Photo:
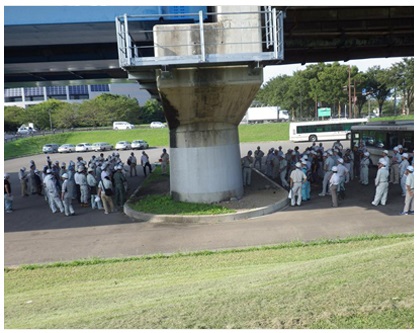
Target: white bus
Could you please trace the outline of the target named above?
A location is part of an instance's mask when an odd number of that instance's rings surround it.
[[[398,145],[403,145],[403,151],[409,154],[410,158],[412,157],[412,153],[414,149],[414,124],[412,120],[410,121],[398,121],[376,122],[371,122],[365,125],[357,126],[353,126],[351,130],[351,149],[355,145],[359,146],[364,145],[364,146],[370,154],[373,163],[377,166],[378,159],[382,157],[383,150],[389,150],[389,156],[393,156],[393,148]]]
[[[351,127],[357,125],[367,123],[367,118],[351,119],[347,119],[334,119],[319,121],[291,122],[289,126],[289,140],[295,142],[304,141],[308,141],[312,142],[328,140],[350,140],[351,136]]]

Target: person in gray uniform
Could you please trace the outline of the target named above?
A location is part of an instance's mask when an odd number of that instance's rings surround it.
[[[376,190],[374,199],[372,203],[370,203],[374,206],[378,206],[380,204],[384,206],[385,205],[386,205],[389,186],[388,187],[389,172],[387,168],[387,163],[385,159],[381,158],[378,163],[378,169],[375,181]]]

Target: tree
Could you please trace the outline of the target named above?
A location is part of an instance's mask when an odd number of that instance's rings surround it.
[[[16,132],[19,127],[23,124],[28,122],[26,116],[26,110],[23,108],[16,106],[10,106],[4,108],[4,131],[7,132]]]
[[[80,119],[79,118],[79,111],[80,105],[75,103],[65,103],[65,105],[63,105],[58,109],[54,115],[53,120],[55,127],[60,128],[71,128],[78,127]]]
[[[118,95],[110,94],[102,94],[91,100],[85,101],[80,105],[79,114],[79,125],[88,127],[109,126],[115,121],[126,121],[134,123],[137,123],[139,118],[139,105],[136,99]]]
[[[155,99],[149,99],[151,100],[147,100],[144,106],[140,108],[140,111],[139,118],[142,123],[150,123],[153,121],[160,121],[164,122],[165,118],[163,108],[161,104]]]
[[[395,89],[395,99],[396,97],[396,91],[400,91],[402,95],[402,114],[408,114],[414,110],[414,58],[403,58],[403,62],[396,63],[389,69],[387,77],[387,83]]]
[[[388,82],[387,76],[387,72],[379,66],[376,66],[369,68],[367,72],[365,73],[366,77],[366,83],[369,88],[370,93],[373,98],[378,102],[379,112],[380,116],[383,116],[383,104],[391,94],[391,90],[388,86],[386,82]]]
[[[65,107],[68,103],[53,99],[50,99],[44,102],[30,106],[26,110],[27,118],[30,119],[29,122],[33,122],[35,127],[41,129],[51,129],[56,127],[55,120],[57,120],[56,115],[61,108]]]

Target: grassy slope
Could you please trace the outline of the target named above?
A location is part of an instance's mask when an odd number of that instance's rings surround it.
[[[4,310],[5,328],[413,328],[413,306],[414,298],[413,273],[413,235],[388,237],[371,237],[347,241],[304,244],[292,244],[256,249],[136,258],[128,260],[74,262],[67,265],[54,265],[38,267],[32,270],[23,268],[6,270],[4,280]]]

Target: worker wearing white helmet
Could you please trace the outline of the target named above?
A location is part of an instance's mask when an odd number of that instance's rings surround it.
[[[337,190],[339,192],[341,191],[345,191],[345,187],[344,185],[346,182],[347,177],[349,174],[349,170],[345,167],[343,158],[338,158],[337,161],[337,171],[339,176],[340,182],[340,183]],[[348,179],[347,182],[348,184]]]
[[[69,189],[68,182],[69,175],[66,173],[64,173],[60,176],[63,180],[61,192],[61,199],[63,203],[64,208],[64,212],[66,216],[70,216],[75,214],[74,207],[73,209],[72,203],[73,195]]]
[[[406,183],[406,190],[405,203],[403,211],[402,210],[401,215],[414,215],[414,170],[413,166],[408,166],[406,172],[407,176]]]
[[[87,179],[85,167],[84,165],[80,165],[78,173],[78,180],[80,188],[80,203],[81,207],[89,207],[90,196],[90,192],[89,187],[87,183]]]
[[[302,165],[299,161],[295,164],[295,169],[290,173],[290,177],[291,199],[291,206],[295,206],[295,201],[298,206],[302,205],[301,204],[302,200],[302,195],[301,191],[302,187],[302,183],[306,181],[307,179],[306,175],[301,171]],[[297,203],[296,200],[296,196],[297,198]]]
[[[369,181],[369,170],[370,160],[369,156],[370,156],[369,152],[365,152],[362,157],[360,161],[360,184],[364,185],[368,185]]]
[[[389,186],[388,184],[389,176],[389,172],[387,168],[387,163],[385,159],[380,159],[378,163],[378,169],[375,181],[376,190],[374,199],[372,203],[372,205],[377,206],[380,204],[384,206],[385,205],[386,205]]]
[[[389,172],[390,164],[389,151],[387,150],[383,150],[382,154],[382,158],[386,161],[386,165],[385,167]]]
[[[400,181],[400,185],[402,192],[402,194],[403,198],[406,194],[406,187],[405,185],[407,176],[406,172],[407,168],[410,164],[408,158],[409,160],[409,156],[408,153],[404,153],[401,155],[402,159],[401,163],[399,165]]]
[[[340,178],[338,171],[338,167],[337,166],[333,166],[331,170],[332,171],[332,175],[329,182],[329,186],[332,199],[332,207],[338,207],[338,199],[337,195],[338,189],[339,186],[341,181]]]
[[[28,174],[25,167],[22,167],[19,171],[18,176],[20,181],[21,189],[21,196],[23,197],[28,196],[28,185],[27,187],[28,181]]]
[[[325,159],[323,163],[323,170],[324,174],[322,188],[322,192],[318,195],[320,196],[324,196],[329,193],[329,181],[332,175],[332,167],[336,165],[336,159],[334,159],[332,151],[328,150],[325,156],[325,152],[323,155]]]
[[[399,184],[400,176],[400,171],[399,166],[402,160],[401,154],[399,153],[399,149],[397,146],[393,148],[393,156],[390,160],[390,178],[389,183],[398,184]]]
[[[61,213],[64,213],[64,208],[63,204],[61,200],[61,196],[57,189],[57,185],[56,183],[57,181],[55,177],[52,173],[52,172],[51,168],[46,170],[46,175],[44,179],[45,193],[47,197],[50,208],[53,213],[56,213],[58,209],[59,209]]]
[[[95,170],[91,167],[89,167],[87,171],[88,171],[87,177],[87,183],[89,187],[90,191],[90,200],[91,208],[100,210],[103,208],[100,197],[98,195],[98,186],[97,188],[98,183],[96,178],[95,175]]]

